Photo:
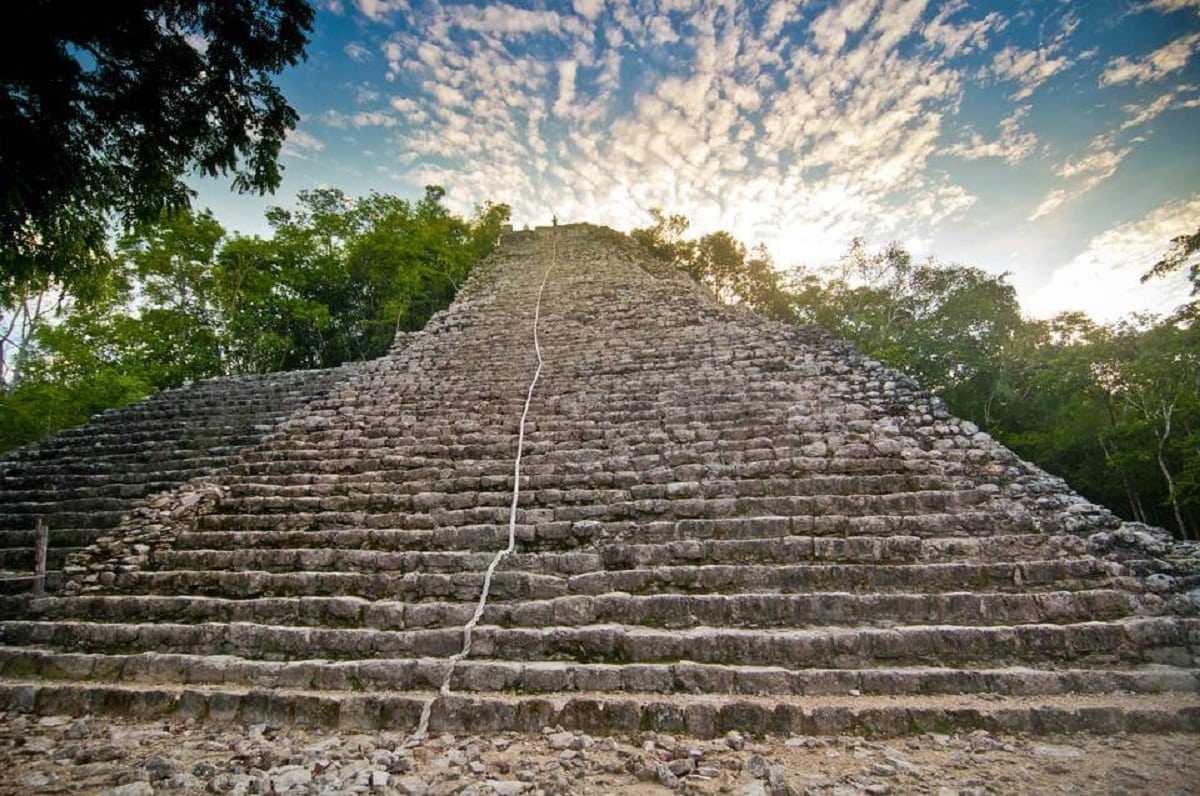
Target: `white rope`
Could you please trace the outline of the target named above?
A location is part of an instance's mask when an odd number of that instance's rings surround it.
[[[439,696],[445,696],[451,693],[451,681],[456,664],[470,654],[473,631],[481,619],[487,603],[494,574],[502,559],[515,551],[516,541],[515,533],[517,509],[520,490],[520,473],[526,422],[535,388],[540,376],[543,364],[538,333],[542,298],[550,273],[555,268],[557,248],[556,239],[552,238],[552,256],[538,291],[533,322],[533,338],[537,364],[534,374],[530,383],[519,424],[517,444],[514,466],[514,483],[508,529],[508,539],[506,547],[497,551],[487,568],[480,596],[473,614],[463,628],[463,643],[460,651],[450,656],[438,694],[427,699],[423,705],[418,727],[408,743],[413,744],[427,737],[432,708]]]

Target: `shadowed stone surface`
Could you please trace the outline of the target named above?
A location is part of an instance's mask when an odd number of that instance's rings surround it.
[[[460,645],[489,561],[506,544],[518,420],[533,371],[532,321],[538,286],[550,265],[539,326],[544,365],[527,420],[515,553],[501,562],[469,656],[452,673],[453,694],[434,704],[432,729],[475,732],[560,725],[600,733],[648,729],[712,737],[728,732],[896,734],[962,728],[1001,732],[1200,730],[1194,549],[1169,545],[1151,529],[1125,524],[1017,457],[913,384],[814,327],[790,327],[719,305],[687,279],[665,271],[612,231],[581,225],[514,235],[470,277],[455,305],[376,360],[335,372],[298,375],[286,397],[245,411],[254,432],[222,449],[167,444],[151,460],[188,478],[122,495],[125,520],[77,543],[58,593],[0,599],[0,707],[41,712],[192,716],[217,720],[410,730]],[[29,506],[87,515],[82,479],[34,496],[44,472],[84,470],[90,444],[112,463],[87,488],[123,483],[117,437],[137,431],[168,442],[183,427],[155,421],[149,401],[42,445],[4,460],[4,517],[29,516]],[[232,396],[248,382],[210,382],[195,388]],[[28,545],[27,531],[6,530],[7,547]]]

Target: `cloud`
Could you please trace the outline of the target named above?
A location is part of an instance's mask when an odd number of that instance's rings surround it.
[[[183,37],[187,44],[202,55],[206,54],[211,42],[203,36],[193,33],[185,33]]]
[[[319,117],[325,124],[338,129],[344,129],[351,127],[358,129],[373,127],[391,128],[397,126],[397,121],[395,117],[383,111],[361,111],[349,114],[334,110],[328,110]]]
[[[365,105],[377,102],[381,97],[380,92],[372,87],[367,83],[362,83],[351,87],[353,92],[354,102],[359,105]]]
[[[879,4],[878,0],[851,0],[840,5],[832,4],[812,24],[810,30],[817,46],[821,51],[836,53],[845,45],[848,35],[861,30],[869,21]]]
[[[507,4],[496,4],[482,7],[466,6],[453,7],[451,14],[453,23],[464,30],[511,35],[529,34],[539,32],[559,32],[562,26],[562,18],[556,11],[530,10]]]
[[[348,42],[343,49],[343,50],[348,57],[353,61],[357,63],[363,63],[372,60],[372,54],[366,47],[359,43],[355,42]]]
[[[929,44],[940,47],[946,55],[968,54],[984,49],[987,45],[989,35],[999,33],[1007,27],[1008,21],[999,12],[991,12],[981,19],[968,21],[958,24],[951,22],[949,18],[956,16],[968,7],[965,0],[956,0],[946,4],[922,29],[922,35]]]
[[[1018,89],[1009,98],[1014,101],[1022,101],[1030,96],[1049,79],[1073,66],[1077,60],[1065,53],[1069,41],[1079,24],[1079,18],[1071,12],[1067,12],[1058,19],[1058,31],[1048,43],[1033,49],[1026,49],[1011,45],[1005,47],[993,56],[989,72],[998,79],[1018,83]],[[1088,54],[1080,54],[1080,59]]]
[[[553,109],[554,114],[558,116],[566,116],[570,113],[571,105],[575,95],[575,87],[578,63],[572,59],[558,62],[559,80],[559,89],[558,98]]]
[[[417,112],[420,107],[416,101],[410,98],[395,96],[390,99],[389,103],[394,110],[401,113],[408,114]]]
[[[1195,106],[1195,100],[1176,101],[1178,95],[1196,90],[1191,86],[1180,86],[1144,104],[1131,103],[1121,107],[1127,117],[1115,130],[1095,136],[1085,154],[1075,159],[1067,159],[1054,169],[1054,173],[1073,184],[1051,189],[1028,217],[1028,221],[1034,221],[1052,212],[1062,205],[1089,192],[1115,173],[1123,160],[1132,152],[1133,146],[1145,143],[1147,138],[1143,136],[1129,138],[1124,145],[1117,144],[1123,134],[1147,124],[1169,109],[1180,109]]]
[[[1159,79],[1183,68],[1200,46],[1200,32],[1178,38],[1140,59],[1132,59],[1126,56],[1120,56],[1111,60],[1100,78],[1100,85],[1105,86],[1130,82],[1141,84]]]
[[[1068,179],[1076,177],[1083,177],[1089,179],[1102,180],[1113,174],[1120,163],[1130,151],[1128,148],[1117,150],[1098,148],[1079,160],[1069,160],[1060,165],[1056,171],[1058,175]]]
[[[573,0],[573,8],[575,13],[591,21],[597,19],[604,10],[604,0]]]
[[[1193,8],[1200,9],[1200,0],[1151,0],[1149,7],[1155,10],[1165,13],[1169,13],[1189,8]]]
[[[1049,191],[1028,218],[1029,221],[1034,221],[1050,213],[1063,204],[1089,192],[1114,174],[1125,157],[1132,151],[1131,147],[1116,149],[1110,148],[1111,138],[1107,136],[1100,136],[1093,140],[1088,153],[1082,157],[1074,160],[1067,159],[1054,170],[1057,175],[1075,183],[1068,188],[1057,188]]]
[[[992,72],[1001,79],[1018,82],[1019,89],[1009,97],[1017,102],[1026,99],[1047,80],[1070,67],[1074,62],[1066,56],[1056,54],[1057,49],[1052,47],[1034,50],[1023,50],[1009,45],[995,55],[992,62]]]
[[[385,17],[397,11],[408,11],[409,3],[404,0],[354,0],[354,4],[364,16],[373,21],[380,21]]]
[[[775,40],[781,32],[785,24],[795,17],[801,4],[800,0],[775,0],[765,13],[761,35],[763,40],[769,42]]]
[[[1011,165],[1015,165],[1026,159],[1035,151],[1038,141],[1036,134],[1021,130],[1021,122],[1027,117],[1032,105],[1022,105],[999,123],[1000,135],[997,139],[986,142],[977,131],[969,131],[967,140],[946,149],[943,153],[967,160],[976,160],[986,158],[999,158]]]
[[[1166,94],[1161,95],[1153,101],[1145,105],[1129,104],[1122,108],[1130,117],[1120,126],[1122,131],[1134,128],[1147,123],[1155,118],[1170,107],[1175,95],[1174,91]]]
[[[458,106],[463,106],[467,104],[466,98],[460,90],[448,85],[432,82],[426,82],[425,89],[431,96],[437,104],[443,108],[448,108]]]
[[[1131,312],[1148,310],[1163,313],[1169,312],[1187,299],[1189,289],[1184,274],[1177,273],[1166,279],[1158,279],[1142,284],[1139,279],[1168,249],[1170,240],[1179,235],[1193,232],[1200,224],[1200,193],[1186,200],[1164,204],[1138,220],[1117,225],[1091,238],[1081,252],[1060,268],[1055,269],[1049,282],[1040,289],[1027,304],[1026,310],[1038,317],[1048,317],[1062,311],[1084,309],[1097,320],[1112,321]]]
[[[287,157],[304,160],[309,158],[309,156],[320,152],[325,148],[324,142],[312,135],[298,128],[290,130],[281,148],[281,154]]]

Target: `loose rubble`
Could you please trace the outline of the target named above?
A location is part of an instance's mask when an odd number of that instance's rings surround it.
[[[739,734],[706,741],[657,733],[598,738],[550,727],[540,734],[503,733],[487,737],[435,736],[413,746],[402,733],[329,734],[259,725],[225,729],[187,721],[140,722],[104,718],[0,714],[0,794],[55,793],[149,796],[156,794],[395,794],[401,796],[547,796],[558,794],[732,794],[736,796],[857,796],[861,794],[933,794],[940,796],[1017,793],[1154,793],[1158,796],[1193,793],[1200,774],[1194,735],[1065,736],[1052,739],[993,735],[984,731],[952,735],[930,734],[876,741],[854,736],[763,738]]]

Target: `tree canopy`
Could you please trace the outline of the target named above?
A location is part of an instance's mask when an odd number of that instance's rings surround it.
[[[0,277],[1,297],[8,299],[28,281],[70,280],[101,265],[106,234],[114,219],[129,225],[153,221],[164,211],[188,207],[190,193],[182,178],[190,168],[205,176],[232,175],[237,190],[266,192],[280,183],[279,149],[298,118],[271,78],[303,57],[314,13],[308,0],[156,0],[80,3],[69,0],[29,0],[20,4],[20,20],[0,27]]]

